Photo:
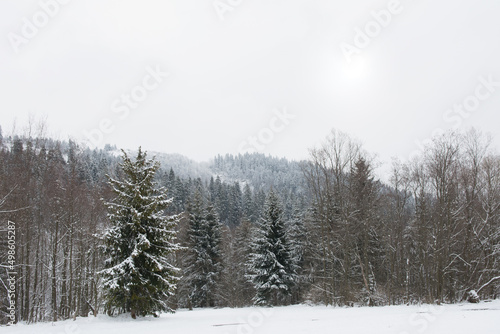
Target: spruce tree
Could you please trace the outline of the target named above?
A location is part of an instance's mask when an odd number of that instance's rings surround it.
[[[200,253],[203,253],[200,245],[203,240],[203,226],[205,217],[205,213],[203,199],[201,194],[197,189],[188,204],[187,208],[188,220],[187,239],[184,245],[186,250],[186,255],[183,266],[184,270],[182,289],[187,298],[186,304],[190,310],[193,306],[198,307],[203,297],[201,296],[203,292],[199,291],[205,280],[200,267],[202,261],[200,259]]]
[[[109,177],[109,185],[116,196],[111,202],[105,203],[111,225],[104,234],[104,252],[108,257],[105,261],[105,268],[102,272],[103,276],[104,296],[108,313],[112,314],[116,312],[130,312],[132,317],[141,316],[152,314],[156,316],[159,311],[171,311],[165,300],[174,293],[178,279],[177,274],[179,270],[169,263],[171,254],[181,248],[175,242],[175,234],[176,216],[165,216],[163,213],[172,200],[167,198],[165,188],[158,188],[154,178],[160,166],[158,162],[146,159],[146,153],[139,148],[136,160],[132,161],[124,151],[120,167],[124,177],[120,180]]]
[[[355,210],[352,216],[353,234],[356,238],[356,244],[355,255],[359,263],[360,274],[363,284],[363,288],[361,294],[369,306],[373,306],[377,304],[376,276],[373,270],[374,264],[383,259],[383,255],[380,249],[378,233],[378,227],[377,208],[379,200],[379,195],[377,187],[377,183],[372,175],[372,169],[369,163],[363,158],[359,158],[355,163],[351,172],[351,195]]]
[[[229,219],[229,223],[230,227],[234,227],[238,226],[241,222],[242,210],[242,194],[240,186],[238,182],[234,182],[233,186],[229,186],[229,191],[228,195],[230,212]]]
[[[222,238],[221,233],[221,225],[215,209],[211,204],[205,205],[205,201],[199,188],[195,193],[188,207],[189,214],[188,241],[188,252],[185,262],[185,285],[188,292],[188,307],[213,307],[216,303],[216,290],[221,271],[221,242]]]
[[[288,229],[287,229],[291,246],[290,246],[292,258],[293,260],[298,267],[302,266],[304,259],[304,255],[306,246],[306,242],[307,232],[304,225],[304,214],[295,208],[293,217],[288,224]]]
[[[249,268],[251,273],[249,276],[256,290],[256,294],[253,300],[256,305],[278,305],[288,303],[289,297],[296,280],[296,267],[293,260],[289,243],[286,233],[286,227],[283,218],[283,210],[280,202],[276,194],[271,190],[266,200],[262,216],[252,243],[253,252],[250,258]]]
[[[255,210],[252,196],[252,192],[250,187],[248,183],[246,183],[244,187],[243,195],[242,199],[243,213],[244,218],[249,221],[255,221]]]
[[[206,263],[205,270],[207,278],[207,282],[206,286],[208,291],[205,305],[211,307],[216,306],[218,293],[217,289],[222,271],[222,256],[223,258],[222,249],[222,225],[219,219],[216,208],[210,203],[207,204],[206,211],[205,227],[207,251],[209,260]]]
[[[304,287],[306,279],[304,269],[305,254],[307,246],[307,231],[304,225],[304,214],[295,208],[293,218],[287,223],[287,232],[290,245],[290,252],[292,261],[296,268],[297,277],[296,278],[296,283],[293,288],[293,295],[292,300],[295,302],[299,301],[301,293]]]
[[[250,257],[252,253],[252,245],[250,242],[254,228],[254,224],[249,221],[244,221],[235,229],[233,242],[234,246],[234,263],[232,264],[233,270],[228,273],[236,285],[237,293],[236,292],[237,300],[236,305],[243,306],[247,306],[252,303],[252,299],[255,294],[254,285],[248,281],[247,276],[251,273],[249,267],[240,265],[243,263],[248,263]]]

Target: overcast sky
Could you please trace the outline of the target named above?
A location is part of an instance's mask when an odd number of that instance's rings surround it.
[[[474,126],[495,136],[496,147],[500,147],[500,0],[387,1],[323,0],[117,0],[113,1],[97,0],[0,0],[0,123],[5,134],[11,132],[15,119],[18,131],[25,126],[29,115],[47,118],[49,133],[63,139],[69,136],[92,145],[111,143],[124,148],[135,148],[141,145],[148,150],[180,153],[199,161],[209,160],[213,155],[253,150],[294,159],[307,158],[309,148],[321,142],[333,127],[360,139],[368,151],[378,154],[379,162],[388,164],[394,155],[405,159],[436,131]]]

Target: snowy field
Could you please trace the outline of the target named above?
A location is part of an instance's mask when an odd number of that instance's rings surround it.
[[[162,333],[205,334],[215,333],[226,334],[254,334],[263,333],[284,334],[307,333],[311,334],[322,333],[339,333],[344,334],[353,333],[382,334],[392,333],[405,334],[421,333],[458,334],[500,334],[500,299],[492,302],[483,302],[479,304],[463,304],[440,306],[405,306],[346,308],[296,306],[272,308],[208,309],[190,311],[180,310],[174,314],[165,314],[158,318],[146,318],[135,320],[125,317],[111,318],[104,316],[80,318],[75,321],[29,325],[20,324],[15,326],[1,328],[1,333],[32,334],[82,334],[86,333],[107,334],[158,334]]]

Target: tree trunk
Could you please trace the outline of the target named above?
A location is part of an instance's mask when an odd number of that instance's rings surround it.
[[[57,301],[57,287],[56,270],[58,242],[58,232],[59,222],[60,221],[56,220],[54,236],[53,241],[52,264],[52,277],[51,279],[52,283],[51,287],[52,309],[53,316],[52,318],[53,322],[56,322],[58,318]]]

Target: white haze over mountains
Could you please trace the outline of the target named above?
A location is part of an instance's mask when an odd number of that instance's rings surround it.
[[[377,154],[384,171],[393,155],[407,159],[434,132],[451,129],[465,130],[472,126],[495,135],[496,147],[500,142],[498,132],[500,101],[500,20],[500,2],[494,0],[394,1],[339,1],[323,0],[251,1],[207,0],[131,1],[5,0],[0,2],[0,109],[0,123],[5,134],[11,132],[14,119],[20,132],[31,114],[35,119],[46,118],[51,133],[63,138],[67,136],[99,146],[109,143],[132,150],[140,145],[147,150],[178,153],[199,161],[207,160],[219,153],[238,153],[252,150],[293,159],[306,159],[309,148],[321,142],[333,127],[361,139],[368,151]]]

